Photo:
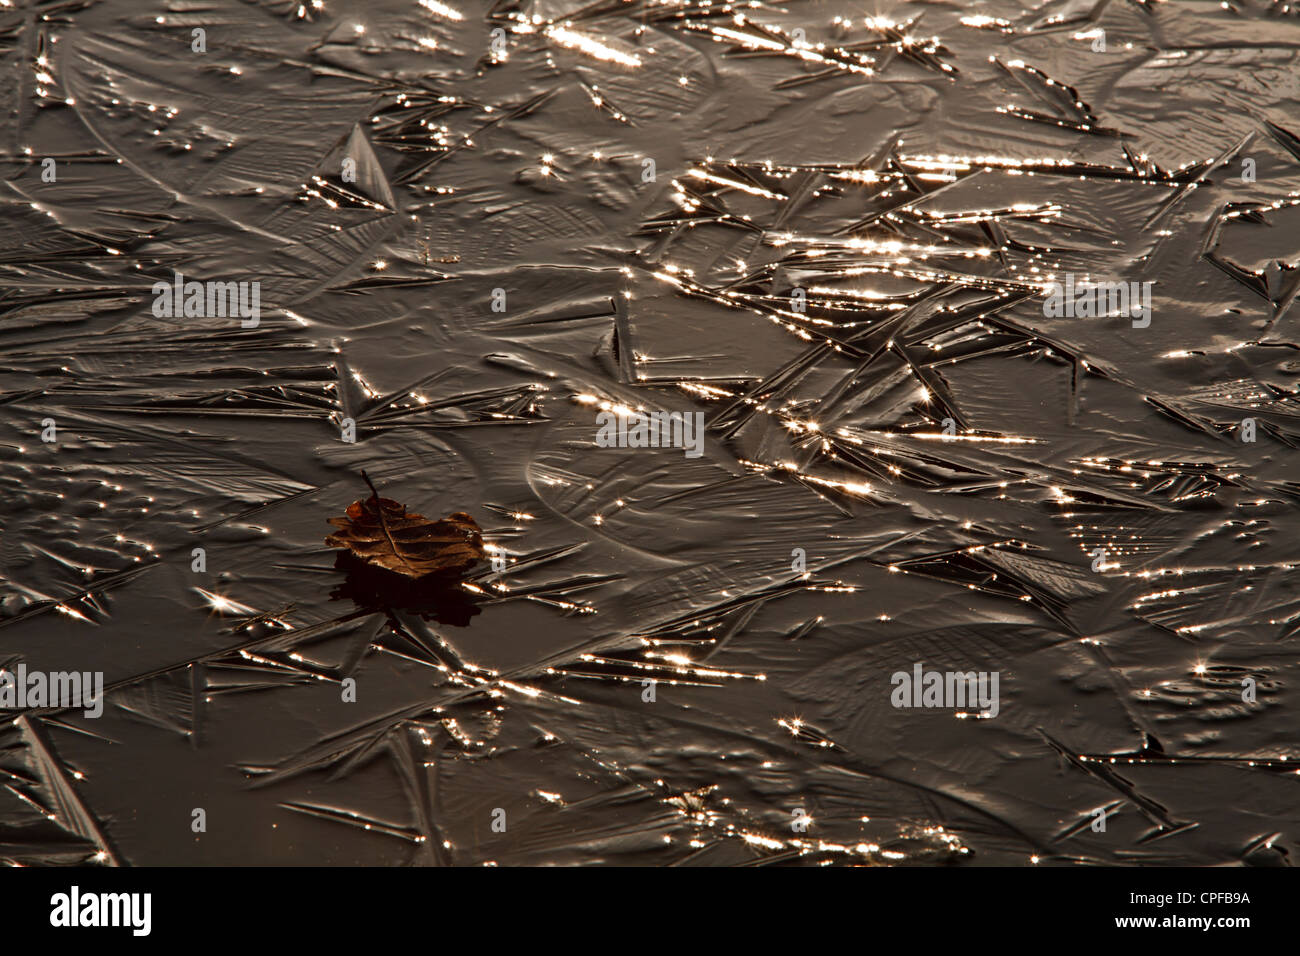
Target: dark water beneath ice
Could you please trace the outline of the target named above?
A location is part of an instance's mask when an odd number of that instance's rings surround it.
[[[1300,240],[1299,17],[1282,2],[840,3],[574,2],[132,3],[2,4],[4,214],[0,276],[0,667],[101,672],[109,689],[102,717],[46,707],[8,715],[0,758],[0,859],[19,862],[153,864],[1280,864],[1295,837],[1300,404],[1295,401]],[[466,510],[510,563],[502,577],[483,567],[455,606],[355,604],[324,540],[330,519],[366,493],[361,468],[392,498],[432,517]],[[156,316],[152,285],[177,271],[191,279],[260,282],[260,320]],[[998,674],[998,711],[893,707],[891,676],[915,668]],[[705,416],[701,456],[676,448],[597,447],[596,414],[621,407]],[[1065,276],[1152,284],[1149,319],[1046,314],[1044,284]]]

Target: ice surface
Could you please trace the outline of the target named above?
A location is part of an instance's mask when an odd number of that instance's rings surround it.
[[[0,860],[28,864],[1259,864],[1284,863],[1296,829],[1295,642],[1300,632],[1300,414],[1295,296],[1300,286],[1300,14],[1286,2],[897,2],[870,18],[862,4],[625,0],[284,2],[0,3],[0,59],[11,84],[0,127],[0,668],[104,673],[104,716],[66,707],[26,708],[0,723]],[[348,585],[324,542],[329,519],[364,494],[363,467],[386,495],[430,517],[468,511],[508,568],[481,567],[457,594],[394,604]],[[999,713],[894,707],[890,676],[914,666],[1000,674]],[[598,412],[700,412],[707,426],[700,458],[676,448],[597,447]],[[1064,275],[1153,284],[1150,319],[1046,314],[1046,283]],[[261,319],[155,315],[153,283],[258,280]]]

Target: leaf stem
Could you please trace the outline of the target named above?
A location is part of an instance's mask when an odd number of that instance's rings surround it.
[[[376,487],[362,468],[361,475],[372,491],[373,495],[375,511],[381,528],[392,552],[401,562],[409,568],[414,568],[394,537],[390,528]]]
[[[382,511],[379,495],[377,489],[369,477],[364,469],[361,470],[361,475],[363,479],[370,488],[373,494],[376,509]]]

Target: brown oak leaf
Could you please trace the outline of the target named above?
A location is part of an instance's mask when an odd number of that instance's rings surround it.
[[[326,537],[325,545],[342,549],[367,564],[412,579],[424,578],[433,575],[462,575],[486,556],[479,527],[470,515],[459,511],[437,521],[407,510],[405,505],[391,499],[381,497],[363,470],[362,475],[373,492],[370,497],[359,500],[348,506],[346,517],[329,518],[329,523],[340,529]]]

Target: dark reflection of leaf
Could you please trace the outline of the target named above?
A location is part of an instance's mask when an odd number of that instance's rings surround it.
[[[333,600],[352,599],[362,610],[379,611],[397,608],[417,613],[425,619],[457,627],[467,626],[471,618],[479,614],[480,609],[470,593],[464,590],[457,581],[435,575],[419,579],[410,579],[375,567],[342,550],[336,557],[335,567],[347,575],[346,580],[330,593]]]

